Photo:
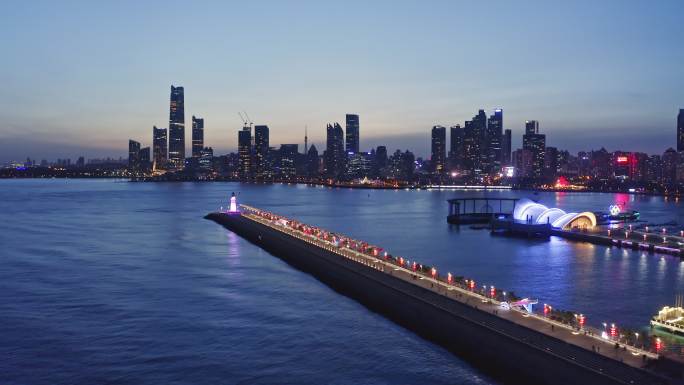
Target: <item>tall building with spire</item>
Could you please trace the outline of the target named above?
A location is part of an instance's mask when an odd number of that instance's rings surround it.
[[[345,147],[347,153],[355,153],[359,152],[360,144],[360,136],[359,132],[360,128],[359,121],[359,115],[355,114],[346,114],[346,149]]]
[[[192,118],[192,157],[199,158],[204,148],[204,118],[198,118],[193,115]]]
[[[684,109],[680,109],[679,112],[677,119],[677,151],[679,152],[684,151]]]
[[[175,87],[171,85],[170,102],[169,127],[169,138],[168,153],[169,161],[172,167],[177,170],[184,168],[185,154],[184,107],[184,87]]]
[[[167,161],[168,163],[167,153],[168,137],[166,128],[158,128],[155,126],[153,126],[153,168],[158,170],[162,169],[166,169]]]
[[[302,153],[307,154],[308,152],[308,128],[309,127],[305,126],[304,147],[304,152]]]

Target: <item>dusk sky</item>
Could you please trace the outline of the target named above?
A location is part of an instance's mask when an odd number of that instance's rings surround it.
[[[322,151],[326,122],[344,122],[344,113],[360,114],[362,150],[385,143],[390,151],[409,148],[421,157],[428,154],[431,126],[461,124],[483,107],[489,114],[494,107],[504,108],[504,128],[513,129],[513,148],[519,147],[525,119],[537,119],[549,145],[571,150],[607,148],[660,153],[675,144],[675,125],[678,108],[684,108],[684,1],[479,1],[336,1],[146,2],[4,1],[0,18],[0,82],[0,161],[85,157],[126,156],[129,137],[151,146],[152,126],[167,127],[170,84],[185,86],[186,148],[190,146],[190,118],[193,114],[205,118],[205,143],[220,154],[237,150],[238,111],[247,110],[255,124],[269,124],[272,144],[303,143],[304,127],[308,125],[309,139]]]

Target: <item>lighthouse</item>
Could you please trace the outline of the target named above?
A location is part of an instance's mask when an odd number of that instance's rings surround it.
[[[232,192],[230,199],[229,213],[239,213],[239,211],[237,205],[237,200],[236,196],[234,192]]]

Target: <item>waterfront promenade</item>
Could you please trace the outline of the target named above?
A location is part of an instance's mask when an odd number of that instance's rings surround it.
[[[640,369],[648,365],[648,361],[658,359],[658,354],[629,346],[621,345],[616,349],[615,341],[601,338],[598,330],[587,328],[578,329],[526,311],[515,307],[502,307],[501,301],[470,290],[465,285],[453,281],[451,274],[444,277],[433,270],[428,274],[406,266],[402,263],[396,263],[394,259],[383,258],[382,253],[364,253],[342,245],[334,238],[351,239],[331,233],[254,208],[242,204],[242,217],[248,219],[342,257],[439,295],[443,299],[432,305],[447,308],[453,300],[478,310],[461,316],[468,316],[470,321],[478,324],[494,333],[498,333],[563,360],[566,360],[619,382],[630,383],[648,383],[646,378],[637,378],[647,373],[638,371],[626,371],[615,366],[615,361]],[[577,349],[573,345],[593,354],[577,354]],[[521,327],[530,331],[521,334]],[[551,338],[540,338],[540,333]],[[354,244],[360,242],[352,240]]]

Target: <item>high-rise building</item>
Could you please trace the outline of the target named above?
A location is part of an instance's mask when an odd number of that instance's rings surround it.
[[[485,169],[486,173],[497,173],[501,171],[502,159],[502,147],[503,125],[503,114],[502,109],[494,109],[494,114],[489,117],[487,126],[486,137],[487,155]]]
[[[526,126],[525,133],[523,136],[523,149],[529,150],[532,155],[532,162],[529,176],[535,178],[541,178],[544,174],[544,164],[545,158],[546,138],[544,134],[539,134],[538,122],[534,120],[526,121]]]
[[[185,154],[184,107],[184,91],[183,87],[175,87],[171,85],[170,104],[169,127],[169,135],[168,157],[172,168],[177,170],[184,168]]]
[[[378,146],[375,151],[374,168],[375,168],[374,173],[376,177],[382,175],[383,170],[387,167],[388,163],[388,155],[386,146]]]
[[[431,156],[432,170],[436,173],[444,173],[446,165],[446,128],[443,126],[436,125],[438,126],[433,126],[431,134]]]
[[[266,178],[271,176],[271,171],[268,165],[269,137],[269,129],[267,125],[254,125],[255,135],[255,157],[254,161],[255,165],[255,174],[257,178]]]
[[[677,166],[679,163],[679,156],[677,152],[672,148],[668,148],[664,153],[662,157],[662,167],[663,165],[662,179],[663,183],[668,184],[673,184],[676,182],[677,170]]]
[[[290,180],[296,178],[296,161],[298,154],[298,144],[281,144],[279,151],[280,164],[279,165],[279,174],[280,178]]]
[[[307,156],[306,160],[307,164],[307,175],[310,177],[315,177],[319,176],[319,155],[315,145],[312,144],[309,148],[307,152]]]
[[[465,154],[464,149],[464,129],[458,124],[450,127],[450,148],[448,157],[450,166],[453,169],[459,169],[463,168],[464,158]]]
[[[558,175],[559,169],[559,161],[558,163],[559,152],[556,147],[546,147],[545,150],[544,171],[544,175],[548,178],[553,179]]]
[[[133,140],[129,140],[128,168],[132,171],[138,171],[140,167],[140,150],[141,146],[139,142]]]
[[[344,148],[344,133],[341,127],[337,122],[333,124],[328,124],[326,128],[327,133],[325,157],[325,162],[326,176],[330,178],[336,179],[340,177],[345,169],[344,161],[346,160]]]
[[[510,129],[506,129],[502,138],[502,165],[508,166],[511,165],[512,138],[512,132]]]
[[[201,170],[209,172],[213,170],[213,149],[210,147],[204,147],[200,152],[198,159],[199,167]]]
[[[346,114],[346,149],[345,147],[347,153],[355,153],[359,152],[360,144],[360,136],[359,131],[360,127],[359,122],[359,115],[353,114]]]
[[[249,126],[245,126],[238,132],[238,146],[239,168],[239,177],[242,179],[247,179],[251,178],[252,172],[252,162],[251,129]]]
[[[368,152],[357,152],[348,156],[347,171],[347,175],[353,178],[359,178],[369,177],[371,173],[372,166],[374,153]]]
[[[139,166],[141,171],[146,171],[147,173],[151,167],[151,157],[150,159],[151,154],[150,147],[145,147],[140,150],[139,155]]]
[[[677,119],[677,151],[680,152],[684,151],[684,109],[680,109],[679,112]]]
[[[484,170],[484,165],[487,159],[487,154],[486,150],[487,146],[486,138],[487,120],[487,116],[484,110],[479,110],[478,114],[470,121],[465,121],[464,134],[464,147],[465,153],[464,164],[465,168],[475,174],[481,174]]]
[[[167,156],[167,128],[158,128],[155,126],[153,126],[153,169],[165,169],[168,161]]]
[[[196,118],[193,114],[192,119],[192,157],[199,158],[204,147],[204,118]]]

